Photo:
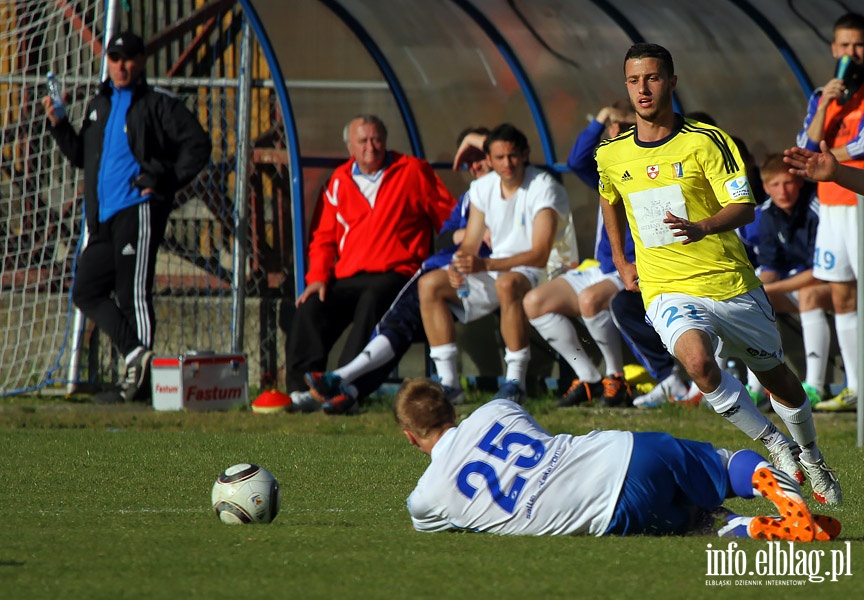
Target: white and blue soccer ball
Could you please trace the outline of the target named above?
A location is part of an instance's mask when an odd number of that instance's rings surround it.
[[[280,509],[281,493],[278,481],[268,470],[253,464],[241,463],[225,469],[219,476],[212,488],[211,501],[214,512],[224,524],[269,524],[277,515]]]

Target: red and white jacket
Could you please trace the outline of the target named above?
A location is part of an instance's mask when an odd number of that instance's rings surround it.
[[[373,208],[361,192],[352,177],[353,159],[339,166],[334,172],[322,193],[310,233],[308,270],[306,284],[347,278],[362,272],[376,273],[395,271],[410,277],[429,255],[433,238],[449,215],[456,201],[426,161],[390,151],[391,163],[386,167]]]

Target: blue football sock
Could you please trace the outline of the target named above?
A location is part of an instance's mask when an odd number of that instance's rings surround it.
[[[759,468],[770,465],[767,460],[757,453],[751,450],[740,450],[732,455],[728,462],[727,471],[732,489],[736,496],[749,499],[755,497],[752,480],[754,472]]]

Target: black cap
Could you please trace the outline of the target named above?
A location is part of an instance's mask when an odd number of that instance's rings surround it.
[[[145,53],[145,46],[143,40],[138,36],[132,32],[126,31],[115,35],[111,40],[106,50],[106,54],[116,54],[126,58],[134,57]]]

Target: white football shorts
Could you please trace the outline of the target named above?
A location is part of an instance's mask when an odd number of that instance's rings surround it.
[[[753,371],[759,372],[768,370],[784,362],[781,340],[776,324],[776,316],[763,288],[759,288],[724,301],[678,294],[662,294],[654,298],[645,312],[667,349],[673,349],[679,337],[688,330],[697,329],[705,332],[711,338],[715,353],[723,358],[732,356],[741,358]]]
[[[581,294],[584,290],[591,286],[603,281],[610,280],[620,292],[625,287],[617,270],[607,273],[603,273],[598,265],[583,270],[577,269],[571,269],[559,276],[568,282],[577,295]]]
[[[817,230],[814,256],[813,275],[818,279],[829,282],[845,282],[858,280],[858,235],[857,206],[833,206],[819,205],[819,224]]]
[[[473,273],[467,276],[469,291],[468,297],[455,304],[450,304],[451,310],[456,318],[463,323],[468,323],[481,318],[495,311],[500,305],[495,288],[495,281],[502,272],[493,271]],[[525,266],[513,267],[509,272],[519,272],[527,278],[532,288],[545,281],[546,274],[545,269]],[[448,265],[441,268],[448,268]]]

